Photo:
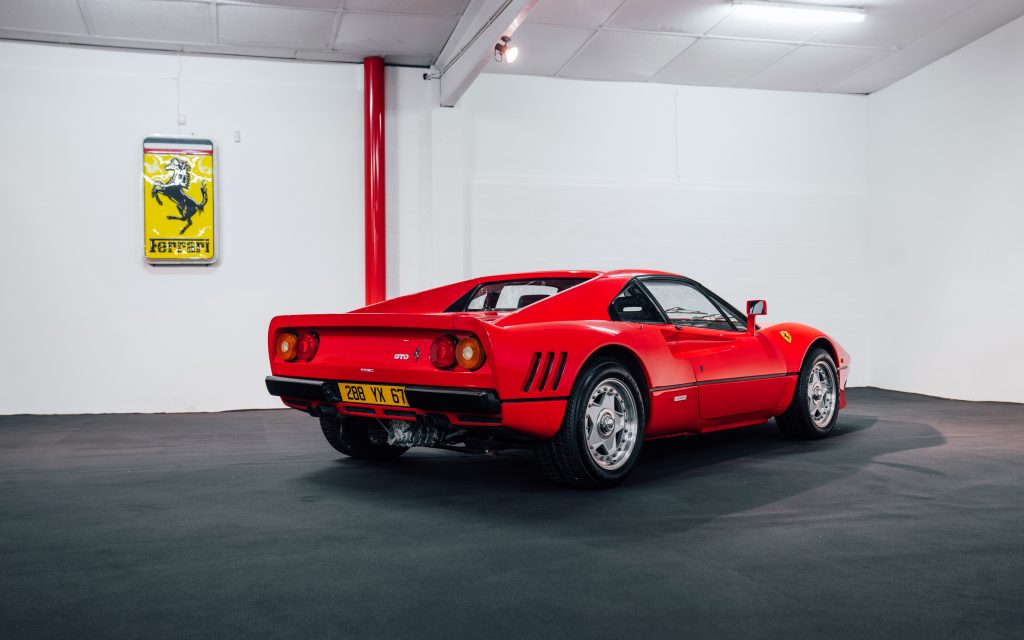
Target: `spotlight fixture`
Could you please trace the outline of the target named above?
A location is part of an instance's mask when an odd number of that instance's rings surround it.
[[[518,47],[510,45],[511,39],[507,36],[502,36],[499,43],[495,44],[494,55],[494,59],[499,62],[514,63],[518,56]]]
[[[733,0],[732,11],[740,15],[766,20],[805,23],[847,23],[860,22],[865,19],[865,10],[861,8],[838,6],[815,5],[784,2],[773,2],[762,0]]]

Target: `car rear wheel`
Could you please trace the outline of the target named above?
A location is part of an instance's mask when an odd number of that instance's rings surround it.
[[[370,430],[374,428],[374,423],[371,419],[354,417],[335,418],[321,417],[320,422],[323,434],[330,445],[338,451],[346,455],[357,459],[374,460],[388,460],[396,458],[406,452],[409,448],[389,445],[384,441],[375,441],[370,434]]]
[[[780,429],[787,437],[810,439],[824,438],[833,430],[838,417],[839,379],[835,363],[830,354],[823,349],[815,349],[807,356],[801,370],[793,399],[786,412],[775,418]]]
[[[540,448],[540,459],[546,475],[552,480],[586,488],[602,488],[616,485],[628,475],[640,454],[645,422],[644,406],[639,388],[632,374],[616,360],[601,359],[590,363],[580,375],[571,392],[562,426],[554,438],[542,444]]]

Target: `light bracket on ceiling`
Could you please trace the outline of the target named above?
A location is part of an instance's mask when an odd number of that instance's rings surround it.
[[[511,39],[507,36],[502,36],[499,42],[495,45],[494,52],[494,59],[499,62],[514,63],[518,56],[518,47],[511,45]]]
[[[811,23],[850,23],[864,21],[866,13],[863,8],[853,7],[766,1],[762,0],[733,0],[732,9],[734,13],[748,17],[773,21]]]

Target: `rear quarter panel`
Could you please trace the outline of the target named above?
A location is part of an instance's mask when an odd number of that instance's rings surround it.
[[[579,322],[556,322],[501,328],[489,328],[489,343],[493,352],[500,396],[504,399],[520,399],[565,396],[588,359],[601,348],[612,346],[624,348],[635,354],[643,371],[644,383],[649,387],[694,380],[692,369],[671,356],[655,326],[607,321],[583,321]],[[526,390],[526,384],[535,355],[541,355],[540,369],[544,368],[548,354],[552,354],[554,370],[562,353],[566,354],[564,369],[556,386],[553,382],[555,370],[542,390],[537,379]]]
[[[641,371],[642,379],[637,381],[649,399],[647,436],[652,437],[679,430],[680,426],[698,423],[696,400],[685,405],[674,400],[677,393],[667,388],[693,384],[695,380],[689,361],[674,357],[666,345],[659,326],[598,320],[586,321],[562,321],[502,327],[489,327],[488,342],[492,351],[499,396],[505,401],[531,403],[557,399],[561,401],[560,410],[564,412],[564,403],[587,362],[602,349],[613,347],[625,350],[632,354]],[[536,360],[538,372],[529,380]],[[564,366],[558,374],[564,353]],[[549,435],[558,430],[556,425]]]

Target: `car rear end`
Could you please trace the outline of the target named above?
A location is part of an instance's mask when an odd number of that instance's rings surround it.
[[[501,423],[494,368],[488,357],[487,333],[481,321],[449,314],[405,314],[352,313],[331,315],[282,316],[272,319],[268,337],[272,375],[265,380],[269,392],[280,397],[286,405],[316,415],[348,415],[389,419],[414,420],[427,413],[438,414],[454,425],[495,425]]]
[[[379,438],[378,427],[387,431],[388,446],[431,446],[466,445],[482,438],[518,443],[553,437],[563,420],[566,393],[554,381],[561,377],[566,360],[552,342],[558,334],[545,337],[534,330],[549,324],[550,315],[581,314],[578,285],[595,277],[596,271],[531,272],[471,280],[385,301],[343,314],[281,316],[273,319],[267,336],[272,375],[266,379],[268,391],[289,406],[325,420],[334,428],[337,421],[365,425]],[[527,374],[541,349],[549,357],[543,373]],[[551,384],[524,388],[526,377],[551,378]]]

